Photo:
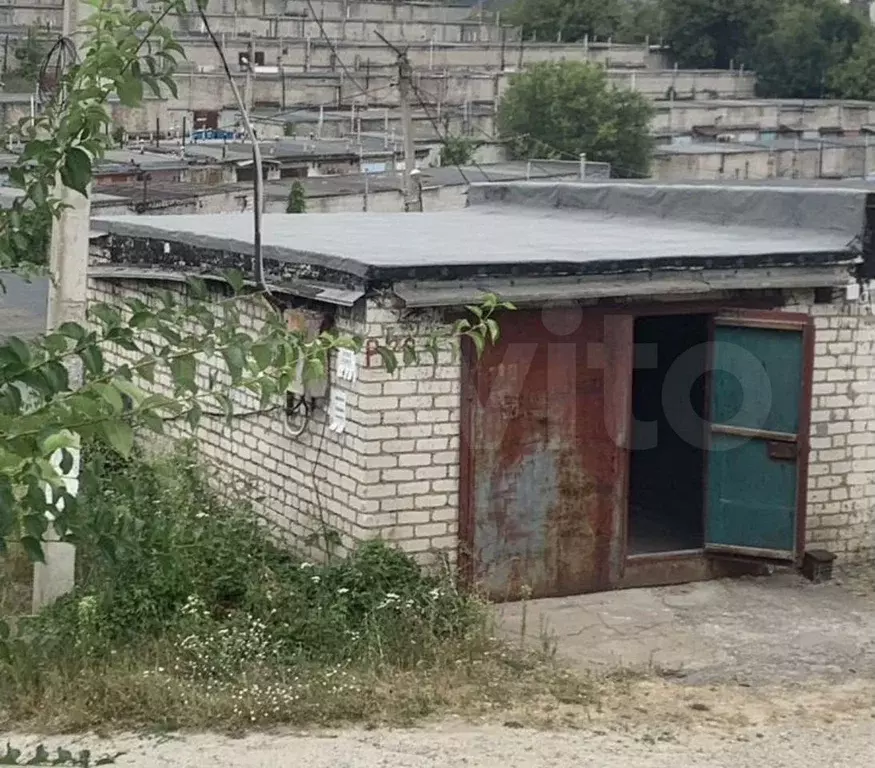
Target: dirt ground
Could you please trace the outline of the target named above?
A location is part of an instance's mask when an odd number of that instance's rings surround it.
[[[47,748],[90,749],[95,756],[120,752],[116,765],[131,767],[263,768],[296,764],[311,768],[446,767],[468,765],[486,768],[570,768],[578,766],[664,768],[755,768],[794,768],[801,763],[843,768],[874,764],[875,749],[875,577],[867,570],[824,585],[811,585],[788,573],[765,579],[718,582],[515,604],[502,609],[507,637],[519,641],[525,614],[525,643],[556,643],[559,656],[582,669],[601,669],[604,676],[600,703],[593,707],[531,701],[517,709],[472,722],[452,717],[410,729],[354,728],[325,731],[252,733],[241,738],[205,733],[147,736],[138,734],[55,736],[43,739],[31,734],[0,734],[0,740],[32,749],[42,740]]]
[[[0,738],[31,750],[42,740],[47,748],[90,749],[94,756],[123,752],[115,764],[132,768],[271,768],[301,764],[311,768],[448,768],[463,765],[493,768],[575,768],[582,765],[603,768],[698,768],[704,764],[712,768],[796,768],[800,763],[850,768],[873,764],[875,757],[875,684],[859,681],[853,684],[761,689],[692,686],[661,680],[630,683],[627,690],[618,690],[601,712],[576,710],[537,712],[537,705],[474,724],[453,718],[411,729],[349,729],[315,732],[272,731],[234,738],[221,734],[197,733],[160,736],[121,734],[106,739],[91,735],[39,737],[22,734],[2,734]],[[520,727],[525,723],[536,723],[538,727]]]

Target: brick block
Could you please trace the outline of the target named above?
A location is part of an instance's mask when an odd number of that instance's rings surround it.
[[[431,523],[415,526],[415,536],[418,538],[429,538],[435,536],[439,536],[446,535],[447,531],[447,524],[442,522],[438,523]]]

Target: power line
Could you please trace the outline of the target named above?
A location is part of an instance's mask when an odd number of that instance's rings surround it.
[[[255,281],[269,296],[270,292],[267,286],[265,278],[262,245],[262,216],[264,195],[263,188],[262,161],[260,147],[249,117],[247,107],[238,90],[222,47],[211,28],[207,16],[201,3],[195,3],[205,28],[219,56],[227,79],[239,108],[245,129],[252,144],[253,164],[254,168],[253,245],[253,260]]]
[[[448,139],[442,131],[437,121],[426,104],[419,89],[412,76],[412,69],[407,58],[406,50],[401,50],[377,31],[377,36],[392,50],[397,54],[399,62],[399,80],[404,78],[416,97],[420,107],[423,109],[439,140],[446,149],[450,148]],[[465,183],[470,185],[470,180],[458,162],[453,162]],[[487,181],[492,181],[479,164],[471,157],[472,162]],[[409,125],[405,129],[410,130]]]
[[[319,29],[321,37],[325,40],[331,51],[335,61],[340,65],[341,69],[361,93],[366,95],[367,91],[353,75],[349,68],[342,60],[334,43],[327,34],[321,19],[317,16],[311,0],[306,0],[309,11],[317,25]]]
[[[420,107],[422,108],[431,124],[444,147],[449,149],[449,137],[443,134],[437,121],[430,111],[423,98],[417,85],[411,79],[411,85]],[[473,157],[470,157],[471,163],[474,165],[487,181],[492,181],[489,177]],[[466,184],[471,183],[458,161],[453,163],[459,171]]]

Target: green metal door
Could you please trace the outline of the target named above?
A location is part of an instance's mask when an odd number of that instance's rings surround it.
[[[811,368],[811,324],[808,316],[774,312],[739,311],[715,317],[713,326],[708,450],[706,488],[706,548],[707,552],[751,556],[791,561],[799,555],[803,538]]]

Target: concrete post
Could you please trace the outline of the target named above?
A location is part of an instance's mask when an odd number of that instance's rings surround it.
[[[53,224],[50,243],[50,279],[47,314],[47,329],[53,330],[65,322],[86,323],[87,289],[86,273],[88,260],[90,199],[58,183],[55,193],[65,207]],[[47,541],[44,545],[45,563],[37,563],[34,568],[32,603],[34,613],[74,588],[75,548],[70,544],[50,540],[55,532],[50,528]],[[79,476],[79,457],[77,449],[74,453],[74,465],[63,478],[69,494],[75,495],[78,490]],[[70,365],[69,379],[73,387],[82,379],[81,363],[77,360]],[[60,467],[60,455],[52,458]]]
[[[579,176],[581,180],[584,180],[586,176],[586,153],[581,153],[579,156]]]

